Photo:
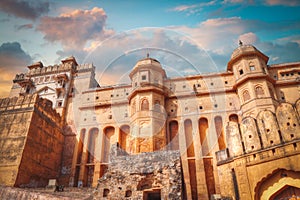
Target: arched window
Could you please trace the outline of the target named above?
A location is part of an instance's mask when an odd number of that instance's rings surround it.
[[[229,117],[229,121],[236,122],[238,123],[238,115],[234,114],[231,114]]]
[[[82,129],[80,132],[80,137],[78,142],[78,146],[77,151],[78,149],[77,158],[77,164],[80,164],[81,162],[82,154],[83,150],[83,146],[85,137],[86,129]]]
[[[99,131],[97,128],[94,128],[89,131],[88,142],[88,155],[87,162],[90,163],[94,163],[97,158],[95,157],[96,151],[95,153],[97,139]]]
[[[149,103],[147,99],[143,99],[141,105],[141,110],[149,110]]]
[[[255,66],[253,62],[250,62],[249,65],[249,70],[251,71],[255,71]]]
[[[262,87],[261,86],[257,86],[256,88],[255,86],[255,93],[257,98],[265,96],[264,95],[264,91]]]
[[[250,100],[250,95],[248,91],[246,89],[243,93],[243,99],[245,103],[246,101]]]
[[[193,139],[192,126],[192,121],[189,119],[188,119],[184,121],[184,127],[186,142],[187,153],[187,157],[193,157],[195,156],[194,149]]]

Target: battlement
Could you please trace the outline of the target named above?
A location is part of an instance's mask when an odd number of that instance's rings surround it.
[[[89,63],[85,63],[85,64],[78,65],[77,68],[76,68],[78,72],[85,72],[86,71],[95,70],[95,66],[94,65]]]
[[[46,66],[46,67],[40,62],[36,63],[32,65],[28,66],[29,70],[30,71],[26,74],[18,74],[15,79],[16,81],[23,78],[26,78],[26,76],[30,76],[31,77],[49,74],[65,72],[70,71],[76,71],[80,72],[93,70],[96,68],[92,65],[94,64],[89,64],[89,63],[78,65],[75,59],[75,57],[73,60],[69,58],[70,59],[62,60],[62,64],[58,64]]]
[[[49,118],[50,118],[54,121],[60,124],[61,122],[61,118],[60,114],[56,112],[56,110],[52,108],[52,102],[49,100],[41,98],[36,94],[32,94],[34,95],[21,95],[18,97],[6,98],[0,99],[0,113],[11,112],[21,110],[19,111],[26,110],[31,110],[36,109],[45,115]]]
[[[231,121],[227,124],[225,132],[226,132],[227,149],[216,152],[218,162],[221,163],[246,154],[251,154],[259,152],[266,149],[269,149],[298,141],[300,138],[300,98],[294,104],[286,103],[280,103],[276,109],[275,114],[269,110],[264,110],[259,113],[256,118],[248,117],[243,118],[241,122],[239,123]]]
[[[0,112],[2,112],[19,109],[26,108],[33,108],[35,103],[36,103],[38,96],[39,95],[36,94],[32,95],[21,95],[18,97],[6,98],[0,99]]]

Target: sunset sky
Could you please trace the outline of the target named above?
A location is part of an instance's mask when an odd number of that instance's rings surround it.
[[[269,64],[300,61],[300,0],[251,0],[247,1],[239,0],[184,1],[174,0],[170,1],[164,0],[154,1],[131,0],[127,1],[119,0],[74,0],[70,1],[56,0],[47,1],[27,0],[0,0],[0,98],[8,95],[15,73],[26,72],[26,66],[41,60],[45,66],[59,64],[60,60],[72,55],[77,59],[78,63],[93,63],[97,70],[97,78],[101,85],[105,85],[128,82],[128,73],[133,67],[136,61],[144,57],[149,53],[151,57],[158,59],[166,70],[169,76],[183,76],[191,74],[225,71],[227,63],[233,50],[238,47],[238,41],[242,40],[244,44],[252,44],[264,53],[270,57]]]

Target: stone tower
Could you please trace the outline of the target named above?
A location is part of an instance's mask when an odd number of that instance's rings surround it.
[[[239,98],[241,103],[241,107],[242,117],[251,116],[256,116],[262,110],[266,109],[274,111],[277,104],[275,101],[274,90],[274,80],[269,76],[267,68],[268,57],[251,45],[240,45],[232,54],[229,63],[228,61],[227,71],[233,71],[235,80],[236,78],[235,84]]]
[[[150,152],[162,149],[166,145],[165,134],[165,120],[166,118],[164,110],[165,98],[163,82],[166,77],[166,73],[157,60],[148,57],[137,62],[137,63],[129,75],[132,82],[132,90],[128,98],[130,103],[130,112],[131,116],[130,120],[131,132],[131,136],[134,136],[130,143],[134,144],[129,152],[135,153],[146,152]]]

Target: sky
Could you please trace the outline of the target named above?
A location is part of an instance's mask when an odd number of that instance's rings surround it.
[[[27,72],[27,66],[41,60],[45,66],[59,64],[61,60],[70,56],[74,56],[79,64],[92,63],[96,68],[96,77],[100,85],[120,84],[129,82],[128,75],[136,62],[147,55],[160,61],[167,73],[168,77],[184,76],[196,74],[226,71],[227,64],[233,51],[237,48],[240,40],[245,44],[251,44],[268,56],[270,65],[280,63],[300,61],[300,0],[212,0],[204,1],[154,0],[150,1],[134,0],[69,0],[0,0],[0,97],[8,96],[15,74]]]

